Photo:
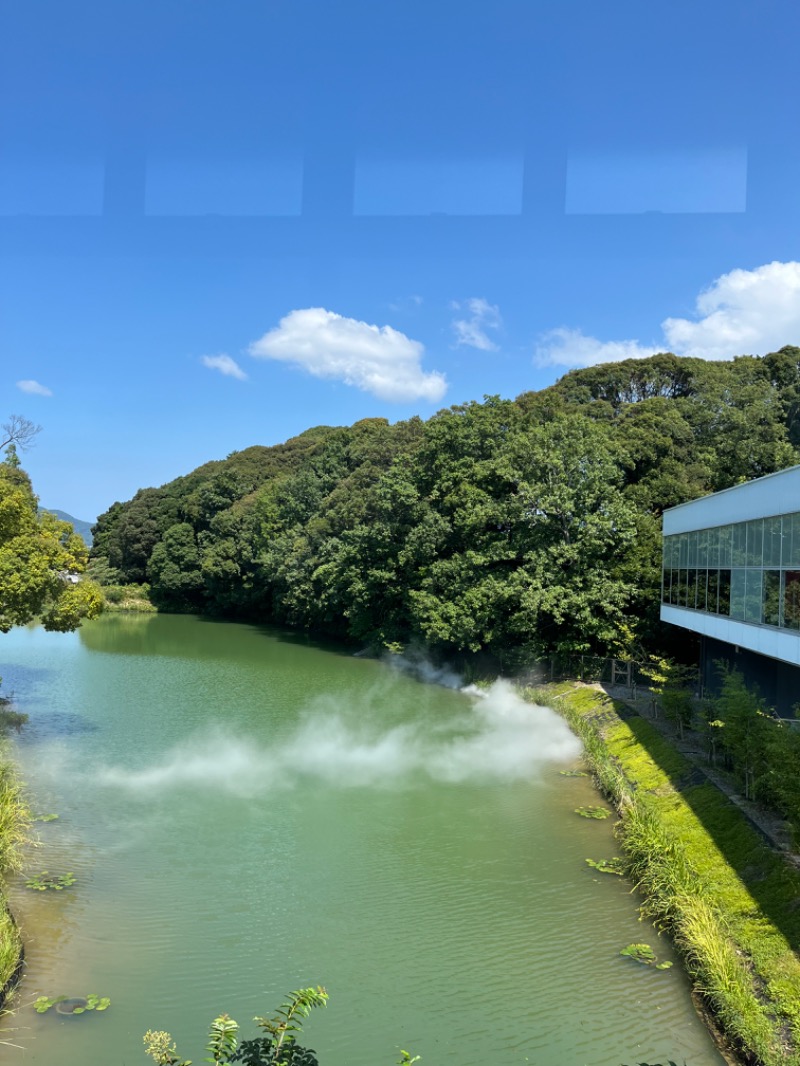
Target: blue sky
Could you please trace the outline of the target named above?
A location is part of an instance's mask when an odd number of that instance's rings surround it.
[[[569,368],[667,349],[713,359],[800,343],[800,94],[795,55],[800,9],[789,0],[670,3],[515,2],[239,0],[26,2],[0,5],[0,414],[22,413],[44,427],[24,461],[43,503],[91,521],[113,502],[251,444],[273,444],[316,424],[345,424],[377,414],[395,420],[494,393],[509,396],[548,385]]]

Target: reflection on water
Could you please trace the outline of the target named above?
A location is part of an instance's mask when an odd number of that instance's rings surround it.
[[[24,1012],[26,1061],[49,1066],[102,1066],[143,1061],[140,1035],[148,1028],[170,1028],[184,1054],[198,1059],[209,1020],[224,1009],[243,1022],[276,1006],[291,987],[324,982],[332,993],[329,1009],[309,1022],[308,1044],[319,1049],[323,1066],[371,1066],[396,1059],[398,1046],[413,1048],[429,1066],[536,1062],[538,1066],[684,1060],[695,1066],[718,1066],[720,1060],[694,1014],[680,968],[659,973],[618,956],[625,944],[657,936],[642,928],[627,884],[591,871],[583,860],[615,854],[611,825],[575,817],[574,807],[596,801],[589,782],[557,775],[575,754],[574,741],[552,712],[523,705],[502,685],[483,700],[402,674],[378,663],[295,642],[257,628],[159,616],[110,616],[68,636],[21,630],[4,637],[5,674],[32,721],[18,750],[39,810],[58,812],[60,820],[40,825],[42,845],[29,859],[29,870],[75,871],[76,885],[58,894],[14,890],[29,950],[22,1002],[44,995],[109,995],[113,1006],[104,1015],[78,1019]],[[672,957],[669,945],[658,942],[658,955]]]

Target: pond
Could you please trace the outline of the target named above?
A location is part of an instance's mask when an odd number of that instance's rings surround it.
[[[525,705],[502,683],[483,696],[463,690],[454,676],[360,657],[274,629],[182,617],[109,615],[68,636],[21,628],[1,638],[3,687],[31,717],[15,747],[37,811],[59,817],[36,825],[42,846],[28,854],[26,873],[74,874],[76,883],[59,892],[11,889],[28,951],[12,1041],[25,1047],[25,1062],[64,1066],[145,1066],[142,1037],[146,1029],[169,1029],[182,1055],[201,1062],[208,1022],[224,1010],[253,1035],[252,1017],[271,1013],[291,989],[323,983],[331,1003],[310,1017],[302,1043],[316,1049],[322,1066],[391,1066],[402,1047],[422,1056],[420,1066],[581,1066],[676,1060],[694,1066],[718,1066],[722,1061],[694,1010],[680,965],[660,972],[618,954],[631,942],[648,941],[662,960],[674,960],[669,944],[638,918],[636,897],[621,878],[599,874],[584,862],[615,855],[612,822],[579,818],[574,808],[600,802],[587,779],[562,774],[578,764],[578,744],[552,710]],[[33,1012],[36,996],[110,996],[110,1009],[71,1017]]]

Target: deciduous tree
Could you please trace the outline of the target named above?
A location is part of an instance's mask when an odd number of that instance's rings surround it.
[[[102,610],[102,597],[95,583],[78,578],[86,570],[88,551],[81,537],[75,533],[70,524],[59,520],[48,512],[37,513],[37,501],[27,475],[16,465],[0,462],[0,632],[6,632],[16,625],[24,625],[36,619],[41,621],[45,629],[57,631],[72,631],[86,618],[94,617]]]

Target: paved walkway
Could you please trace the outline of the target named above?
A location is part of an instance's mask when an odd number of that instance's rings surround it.
[[[800,853],[795,848],[789,824],[779,816],[758,804],[743,797],[731,775],[709,765],[702,734],[692,730],[686,730],[683,739],[679,738],[669,722],[653,714],[654,703],[653,696],[648,689],[634,688],[632,692],[627,686],[593,683],[588,686],[604,692],[615,700],[621,702],[650,723],[686,757],[704,777],[726,795],[743,813],[756,830],[793,865],[800,868]]]

